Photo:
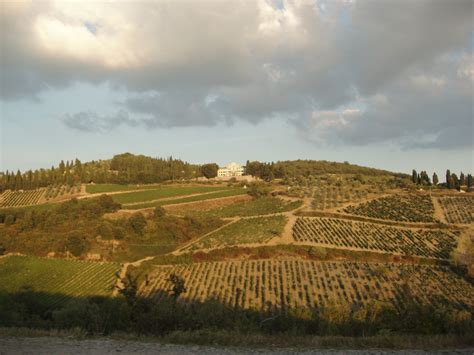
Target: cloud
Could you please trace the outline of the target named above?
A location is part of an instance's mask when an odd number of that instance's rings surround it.
[[[68,127],[72,129],[84,132],[108,132],[116,128],[121,125],[126,125],[134,127],[139,125],[140,121],[130,118],[128,113],[122,110],[113,115],[102,116],[90,111],[86,112],[80,112],[73,114],[65,114],[61,121]]]
[[[65,88],[76,82],[107,83],[126,92],[129,97],[119,102],[120,110],[116,115],[101,115],[90,111],[65,114],[63,121],[68,127],[85,131],[106,131],[120,125],[155,127],[211,126],[241,120],[255,124],[265,119],[287,119],[307,138],[319,144],[327,144],[336,141],[341,144],[362,145],[388,139],[405,147],[427,147],[431,145],[446,148],[458,145],[472,145],[472,86],[473,80],[472,35],[472,1],[329,1],[235,1],[197,2],[160,1],[143,3],[97,2],[79,4],[73,1],[27,2],[2,2],[0,18],[1,63],[0,78],[2,100],[33,98],[49,88]],[[461,137],[452,144],[453,135]]]

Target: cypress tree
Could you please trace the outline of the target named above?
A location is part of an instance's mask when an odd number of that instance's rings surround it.
[[[437,186],[439,181],[438,178],[437,174],[434,172],[433,175],[432,179],[434,187],[435,186]]]
[[[415,184],[417,184],[418,180],[418,175],[415,169],[413,169],[412,172],[412,182]]]

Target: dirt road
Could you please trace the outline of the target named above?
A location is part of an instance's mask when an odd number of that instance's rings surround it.
[[[448,354],[472,354],[474,349],[465,349],[461,350],[451,349],[446,349],[441,351],[407,350],[398,351],[390,350],[353,350],[327,349],[323,350],[311,349],[304,350],[293,348],[254,348],[224,347],[181,345],[164,344],[149,342],[125,341],[104,339],[92,340],[78,340],[69,338],[49,337],[37,337],[33,338],[19,337],[0,337],[0,354],[33,354],[37,355],[44,354],[73,354],[77,355],[86,354],[141,354],[197,354],[201,355],[208,354],[218,355],[235,354],[289,354],[293,353],[312,354],[372,354]]]

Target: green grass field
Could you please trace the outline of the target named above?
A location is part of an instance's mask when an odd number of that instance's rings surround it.
[[[183,214],[193,215],[207,217],[207,216],[220,217],[251,216],[255,216],[286,212],[299,208],[302,204],[302,200],[296,201],[285,201],[281,199],[272,197],[265,197],[261,198],[240,202],[210,210],[204,211],[190,211],[186,209],[183,209]],[[181,212],[178,209],[177,212]]]
[[[146,190],[113,195],[113,199],[117,202],[122,204],[126,204],[144,202],[155,200],[163,198],[182,196],[216,191],[220,191],[230,189],[226,186],[185,186],[187,187],[179,186],[162,186],[157,189]]]
[[[228,197],[246,194],[246,190],[239,188],[229,188],[225,190],[221,190],[203,195],[196,196],[184,197],[178,199],[159,201],[148,202],[137,204],[130,205],[124,204],[122,208],[129,209],[138,209],[169,205],[170,204],[178,204],[192,202],[203,201],[211,199]]]
[[[14,293],[22,291],[31,291],[41,293],[44,303],[53,306],[61,303],[71,297],[104,296],[111,296],[116,279],[116,273],[120,270],[120,265],[116,263],[104,263],[34,257],[18,256],[7,256],[0,259],[0,293]]]
[[[159,184],[132,184],[128,185],[116,184],[95,184],[93,185],[86,185],[86,192],[91,194],[96,193],[103,193],[123,191],[137,190],[141,190],[154,189],[161,187]]]
[[[240,220],[225,227],[192,244],[187,248],[190,250],[207,249],[242,244],[265,243],[275,237],[280,235],[283,231],[287,218],[280,215],[281,216],[259,217]]]

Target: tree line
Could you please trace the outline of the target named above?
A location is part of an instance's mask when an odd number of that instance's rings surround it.
[[[8,189],[15,190],[26,190],[55,185],[67,184],[71,186],[80,183],[107,183],[130,184],[158,183],[169,180],[189,179],[202,176],[200,165],[194,165],[172,157],[166,158],[154,158],[141,155],[135,155],[127,153],[114,156],[111,160],[92,161],[84,164],[78,159],[64,162],[63,159],[57,167],[53,166],[49,169],[28,170],[22,173],[19,169],[17,172],[9,171],[0,173],[0,192]]]
[[[462,186],[466,186],[469,192],[473,187],[473,178],[471,174],[467,174],[467,176],[461,171],[459,177],[454,173],[450,173],[452,172],[448,169],[446,172],[445,179],[445,183],[440,183],[437,175],[435,171],[432,176],[432,181],[426,171],[421,171],[419,174],[414,168],[412,171],[412,182],[417,185],[434,186],[441,186],[445,187],[449,189],[455,189],[460,190]]]

